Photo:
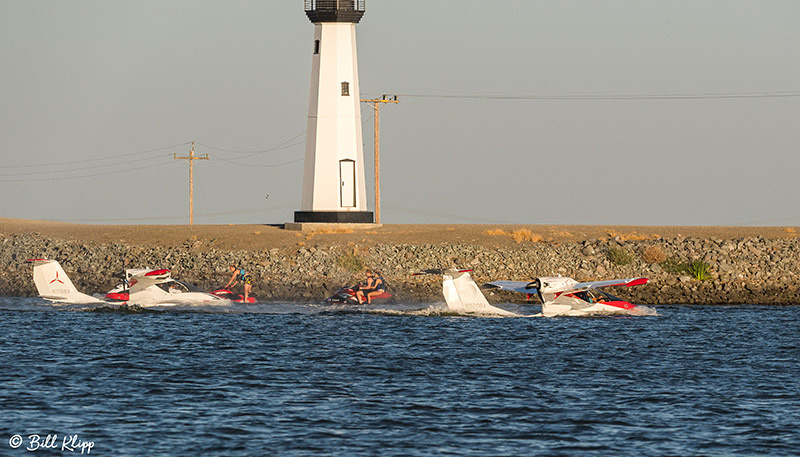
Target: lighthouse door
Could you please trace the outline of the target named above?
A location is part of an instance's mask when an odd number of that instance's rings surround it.
[[[340,167],[340,197],[341,207],[355,207],[356,205],[355,170],[355,161],[350,159],[345,159],[339,161]]]

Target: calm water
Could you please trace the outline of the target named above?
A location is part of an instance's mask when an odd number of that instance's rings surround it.
[[[483,318],[431,315],[398,310],[390,314],[363,314],[316,306],[282,305],[231,308],[222,313],[176,311],[123,314],[43,306],[39,300],[0,298],[0,455],[77,455],[79,448],[61,450],[64,435],[95,443],[90,455],[119,456],[247,456],[282,455],[413,456],[450,455],[585,455],[646,456],[800,455],[800,307],[660,307],[658,316],[615,318]],[[25,450],[31,434],[58,435],[56,449]],[[20,448],[11,449],[16,434],[23,438]]]

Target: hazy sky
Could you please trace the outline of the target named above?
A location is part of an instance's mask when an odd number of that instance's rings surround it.
[[[800,0],[606,0],[602,1],[506,0],[367,0],[367,11],[357,30],[362,97],[398,93],[401,102],[381,110],[382,220],[386,223],[471,223],[699,225],[800,225],[798,209],[800,158]],[[178,224],[188,222],[188,164],[172,155],[187,156],[191,140],[212,160],[195,162],[195,224],[290,222],[300,204],[313,32],[300,0],[49,0],[0,0],[0,216],[91,223]],[[363,117],[369,206],[372,210],[372,109],[364,105]]]

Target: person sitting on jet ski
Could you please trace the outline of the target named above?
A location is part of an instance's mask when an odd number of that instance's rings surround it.
[[[230,264],[229,268],[233,275],[224,288],[228,289],[234,287],[240,280],[243,284],[244,292],[244,303],[247,303],[252,286],[252,276],[246,273],[244,269]]]
[[[380,273],[376,271],[374,275],[371,270],[367,270],[367,280],[365,284],[359,286],[359,288],[356,292],[356,297],[359,303],[363,305],[365,300],[369,304],[371,304],[371,297],[382,294],[385,290],[385,282],[381,276],[380,278]]]
[[[356,298],[359,304],[364,304],[365,301],[368,301],[368,294],[375,291],[375,282],[372,270],[368,269],[367,268],[366,273],[367,278],[365,282],[360,283],[357,287],[356,294]]]
[[[382,276],[381,272],[376,270],[374,273],[374,291],[367,293],[367,299],[368,303],[371,303],[371,299],[375,296],[381,295],[385,292],[386,288],[385,281]]]

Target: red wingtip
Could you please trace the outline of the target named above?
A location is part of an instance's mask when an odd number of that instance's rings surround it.
[[[649,279],[647,278],[638,278],[634,280],[625,285],[628,287],[630,287],[639,285],[643,285],[647,283],[648,283]]]
[[[157,270],[154,270],[149,272],[144,275],[146,276],[157,276],[165,274],[170,272],[170,270],[166,269],[161,269]]]

